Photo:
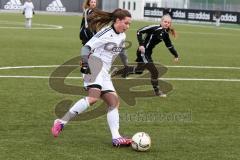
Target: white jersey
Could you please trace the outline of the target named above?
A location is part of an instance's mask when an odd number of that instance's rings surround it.
[[[91,57],[92,55],[101,59],[103,63],[103,67],[109,72],[112,65],[112,64],[116,57],[122,52],[124,48],[124,44],[126,37],[125,33],[117,33],[113,27],[114,26],[110,26],[106,28],[104,28],[101,30],[90,39],[86,44],[86,45],[91,47],[92,53]]]
[[[23,10],[25,11],[25,18],[32,18],[33,17],[33,13],[34,7],[32,2],[25,2],[23,6]]]

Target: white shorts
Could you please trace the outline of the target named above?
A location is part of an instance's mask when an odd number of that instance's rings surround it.
[[[83,76],[84,82],[84,86],[87,90],[88,86],[95,85],[99,85],[101,87],[101,91],[115,91],[115,89],[112,82],[111,77],[107,70],[102,63],[102,61],[100,59],[93,56],[90,56],[88,60],[89,65],[91,72],[91,74],[84,74]]]
[[[33,11],[29,10],[26,10],[25,13],[25,18],[27,18],[28,19],[33,17]]]

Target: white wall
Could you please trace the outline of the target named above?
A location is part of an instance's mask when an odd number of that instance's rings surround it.
[[[119,0],[119,8],[121,8],[129,10],[131,12],[133,19],[135,19],[139,20],[145,18],[143,17],[144,13],[144,7],[146,3],[150,3],[151,8],[154,2],[155,3],[157,4],[157,7],[162,7],[162,0]],[[125,8],[123,4],[123,3],[125,2]],[[134,5],[135,3],[135,7],[134,9]],[[130,7],[129,5],[130,3]]]
[[[144,19],[143,15],[144,13],[144,7],[146,3],[150,3],[150,7],[153,7],[154,2],[156,5],[157,3],[157,7],[161,7],[176,8],[187,8],[186,4],[187,5],[189,1],[190,0],[119,0],[119,8],[121,8],[129,10],[131,12],[133,20],[134,19],[138,19],[136,20]],[[125,8],[123,5],[124,1],[125,3]],[[134,2],[136,6],[134,10]],[[129,2],[130,4],[130,9],[129,6]]]
[[[117,0],[112,1],[114,0],[103,0],[102,3],[102,10],[110,12],[114,11],[117,7],[118,8],[119,3],[118,2]]]
[[[131,15],[132,13],[132,18],[135,19],[143,19],[144,5],[145,5],[144,1],[146,0],[119,0],[119,8],[122,8],[127,10],[130,11]],[[124,8],[124,4],[125,2],[125,6]],[[135,9],[134,7],[135,4]]]
[[[188,8],[189,2],[189,0],[162,0],[162,7],[173,8]]]

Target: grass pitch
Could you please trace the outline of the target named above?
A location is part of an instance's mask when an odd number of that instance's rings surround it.
[[[240,45],[240,28],[236,25],[223,25],[219,28],[209,25],[202,26],[194,25],[174,24],[179,36],[173,42],[180,55],[180,63],[175,64],[171,55],[162,42],[154,50],[154,61],[168,66],[168,71],[162,78],[172,78],[166,81],[172,85],[173,89],[165,99],[152,96],[146,97],[135,97],[133,106],[121,98],[120,115],[120,132],[124,135],[132,136],[136,132],[143,131],[149,133],[152,139],[152,147],[148,152],[142,153],[136,152],[128,148],[112,148],[111,143],[111,137],[107,124],[105,115],[86,121],[73,121],[67,125],[59,138],[54,139],[50,133],[50,129],[56,116],[55,107],[61,100],[70,100],[74,102],[86,94],[60,93],[50,87],[48,78],[57,67],[53,65],[59,65],[79,55],[81,44],[78,38],[79,28],[81,17],[75,16],[36,15],[33,20],[33,29],[29,30],[23,28],[24,17],[20,14],[10,14],[0,13],[0,20],[0,132],[0,159],[40,160],[44,159],[49,160],[79,159],[84,160],[117,159],[168,160],[224,160],[228,159],[237,160],[240,156],[239,150],[240,132],[239,122],[240,86]],[[130,63],[135,61],[135,52],[137,48],[136,29],[153,23],[134,21],[127,35],[127,39],[132,42],[132,47],[128,49]],[[82,79],[67,79],[66,83],[78,87],[82,86]],[[115,85],[117,90],[123,87],[129,81],[122,78],[121,82]],[[39,68],[10,68],[17,66],[47,66]],[[76,77],[81,76],[76,68],[69,76]],[[139,88],[149,90],[151,86],[147,85]],[[142,81],[136,78],[135,87]],[[121,92],[124,96],[130,92]],[[175,66],[190,66],[188,68]]]

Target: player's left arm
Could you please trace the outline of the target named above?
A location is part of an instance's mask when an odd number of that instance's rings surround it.
[[[169,34],[165,32],[164,34],[163,32],[163,40],[166,46],[170,52],[174,57],[174,61],[177,62],[179,59],[179,55],[175,48],[174,47],[170,39]]]
[[[129,74],[130,73],[134,70],[134,67],[128,66],[128,58],[127,53],[125,49],[123,49],[119,55],[120,58],[124,66],[125,67],[121,69],[112,74],[112,76],[121,75],[121,77],[126,78]]]
[[[119,56],[124,66],[127,67],[128,65],[128,59],[127,54],[125,49],[122,49],[121,54],[120,52]]]

